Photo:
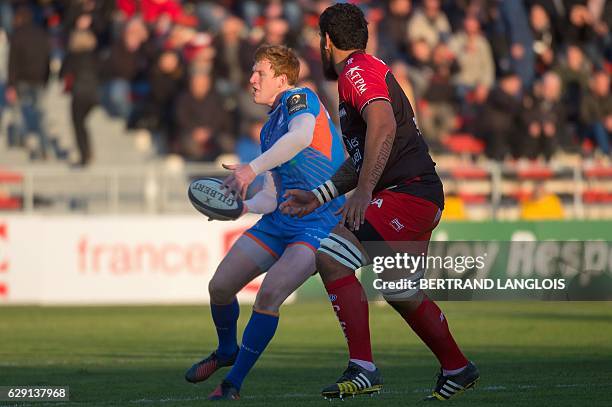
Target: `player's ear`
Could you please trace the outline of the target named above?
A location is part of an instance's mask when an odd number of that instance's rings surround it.
[[[328,33],[325,33],[325,49],[330,51],[333,44],[330,37]]]
[[[279,87],[281,88],[285,87],[288,83],[288,78],[286,74],[281,74],[279,77],[280,81],[279,82]]]

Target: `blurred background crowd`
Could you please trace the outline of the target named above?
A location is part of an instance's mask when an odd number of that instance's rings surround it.
[[[224,153],[236,153],[244,161],[258,154],[258,132],[266,116],[266,108],[252,104],[248,85],[254,50],[261,44],[286,44],[298,51],[302,64],[300,84],[317,90],[331,113],[337,109],[336,85],[325,81],[320,68],[318,16],[331,1],[221,0],[13,0],[0,3],[2,33],[0,37],[0,109],[14,109],[7,127],[9,146],[23,149],[26,136],[37,136],[30,156],[34,160],[66,155],[44,128],[45,110],[39,102],[50,76],[61,79],[64,91],[71,96],[70,112],[80,165],[87,165],[95,155],[90,143],[86,118],[94,106],[102,106],[109,116],[122,120],[127,129],[146,129],[151,135],[158,155],[178,154],[191,161],[209,161]],[[598,154],[604,161],[609,154],[612,129],[612,96],[609,89],[612,66],[612,2],[604,0],[364,0],[352,2],[362,6],[370,25],[369,51],[386,61],[410,97],[423,132],[434,153],[447,151],[453,134],[468,135],[491,160],[549,160],[559,151]]]

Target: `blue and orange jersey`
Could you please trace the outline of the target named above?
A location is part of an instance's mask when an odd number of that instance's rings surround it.
[[[297,154],[289,161],[271,170],[277,187],[279,204],[284,200],[283,195],[287,189],[294,189],[311,190],[328,180],[332,176],[345,160],[344,150],[342,140],[327,111],[320,101],[317,95],[310,89],[304,87],[287,90],[281,96],[279,102],[268,114],[268,119],[261,131],[260,137],[262,153],[266,151],[278,140],[288,132],[288,125],[291,120],[299,115],[308,113],[314,115],[316,122],[312,142],[309,146]],[[338,223],[338,217],[333,214],[344,202],[344,198],[340,197],[318,208],[319,209],[303,218],[304,221],[318,219],[324,223]],[[296,220],[283,215],[280,211],[276,211],[271,214],[274,218],[281,217],[284,222]]]

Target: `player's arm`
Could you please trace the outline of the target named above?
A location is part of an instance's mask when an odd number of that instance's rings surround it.
[[[351,157],[348,157],[342,165],[337,170],[330,180],[329,180],[310,191],[318,201],[320,205],[330,201],[336,197],[344,194],[354,189],[357,185],[358,179],[358,175]]]
[[[254,195],[251,199],[244,201],[244,208],[243,213],[267,214],[273,212],[277,206],[277,190],[271,173],[269,171],[265,173],[264,183],[262,189]]]
[[[224,180],[224,185],[229,191],[233,191],[240,194],[241,198],[245,196],[247,188],[257,175],[270,170],[292,159],[293,157],[312,143],[316,120],[313,114],[309,113],[302,113],[291,119],[288,124],[288,131],[280,138],[265,152],[248,164],[236,165],[223,165],[224,168],[235,171]]]
[[[290,160],[301,151],[306,148],[312,143],[316,121],[314,115],[310,113],[303,113],[291,119],[288,124],[288,131],[279,139],[265,152],[249,163],[255,174],[257,175],[270,170]]]
[[[386,165],[392,148],[396,130],[396,123],[391,104],[386,100],[375,100],[363,108],[362,115],[367,125],[363,161],[356,189],[346,202],[339,212],[342,216],[341,224],[345,224],[352,230],[358,230],[365,221],[365,212],[372,199],[372,194],[381,176]]]
[[[381,176],[389,158],[395,137],[396,129],[396,123],[394,113],[391,104],[385,100],[377,100],[367,105],[364,109],[362,115],[367,124],[367,130],[365,140],[364,157],[358,181],[357,189],[365,192],[371,195]]]

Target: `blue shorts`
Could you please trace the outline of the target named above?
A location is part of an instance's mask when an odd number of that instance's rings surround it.
[[[252,239],[271,254],[277,258],[281,256],[286,248],[293,245],[301,244],[316,252],[319,247],[321,240],[327,237],[335,225],[331,225],[316,221],[304,222],[291,224],[275,221],[271,216],[264,216],[252,227],[245,232],[244,234]]]

